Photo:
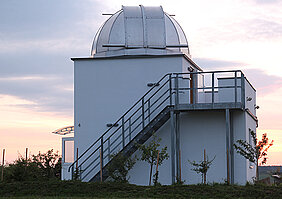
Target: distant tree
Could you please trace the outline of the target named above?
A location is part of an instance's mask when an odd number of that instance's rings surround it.
[[[269,142],[269,140],[266,133],[262,135],[262,140],[260,141],[257,140],[256,134],[254,131],[250,130],[250,134],[252,139],[253,140],[248,143],[246,140],[237,140],[236,143],[238,144],[234,144],[234,148],[235,148],[237,153],[238,153],[247,159],[251,162],[255,164],[256,164],[256,180],[259,180],[259,174],[258,170],[259,160],[261,160],[260,165],[266,164],[267,160],[267,153],[268,149],[272,146],[274,141]]]
[[[42,153],[44,154],[39,153],[38,155],[34,155],[30,158],[26,159],[21,156],[16,160],[12,163],[8,164],[4,169],[4,181],[10,182],[17,181],[37,181],[55,179],[60,179],[61,165],[61,157],[57,154],[59,153],[54,153],[53,150],[50,150],[46,153]]]
[[[111,155],[112,160],[111,161],[108,168],[109,176],[116,182],[128,182],[129,177],[127,176],[130,169],[134,168],[133,167],[136,162],[136,158],[128,157],[124,156],[123,154],[119,152]]]
[[[193,166],[195,167],[192,169],[191,170],[195,171],[197,173],[201,173],[202,179],[202,183],[206,184],[206,179],[208,178],[206,178],[208,170],[212,164],[212,163],[214,160],[216,156],[211,160],[209,160],[208,155],[207,157],[204,149],[204,159],[203,161],[195,162],[197,161],[192,161],[188,160],[189,163]]]
[[[30,158],[28,159],[22,158],[24,157],[19,157],[18,159],[4,167],[4,181],[8,182],[19,181],[33,181],[38,179],[40,175],[40,171],[36,164],[33,163]]]
[[[142,152],[140,160],[143,161],[145,161],[150,164],[150,170],[149,185],[151,185],[151,181],[152,175],[153,165],[155,165],[157,164],[158,152],[159,154],[159,158],[158,163],[160,166],[163,162],[165,160],[169,158],[169,156],[167,152],[167,146],[166,146],[159,150],[161,138],[158,138],[158,140],[154,134],[153,137],[152,141],[147,144],[148,145],[142,144],[144,145],[139,145],[139,150]],[[154,184],[157,184],[158,176],[158,172],[157,172],[154,177],[155,177]]]
[[[52,148],[51,150],[49,150],[45,153],[40,153],[40,151],[37,155],[33,155],[32,158],[32,162],[37,165],[40,170],[43,177],[50,178],[60,178],[61,170],[61,156],[59,156],[58,152],[54,152]]]

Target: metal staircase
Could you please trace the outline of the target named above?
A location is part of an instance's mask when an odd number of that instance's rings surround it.
[[[146,142],[152,135],[153,134],[151,133],[156,131],[169,119],[170,115],[170,110],[172,110],[172,107],[168,106],[162,110],[149,124],[133,139],[120,151],[125,157],[130,157],[138,148],[137,144],[142,144]],[[107,171],[108,165],[112,162],[110,161],[103,167],[102,172],[102,178],[105,179],[109,176]],[[100,181],[100,174],[99,172],[90,180],[93,181]]]
[[[99,172],[102,168],[103,178],[104,181],[108,176],[107,171],[107,165],[109,165],[111,161],[111,154],[119,152],[123,153],[126,157],[132,155],[137,149],[136,143],[143,144],[151,137],[152,132],[156,131],[169,119],[171,110],[173,110],[174,104],[173,94],[174,94],[172,82],[175,77],[171,74],[166,74],[161,80],[154,84],[152,88],[142,97],[123,115],[98,139],[82,154],[77,159],[69,168],[72,172],[72,176],[74,177],[76,173],[79,173],[79,178],[84,181],[99,181],[101,177]]]
[[[223,73],[221,72],[223,71],[215,72],[175,73],[166,74],[159,82],[153,84],[153,87],[142,97],[124,114],[86,150],[83,152],[69,168],[68,171],[72,173],[72,177],[78,176],[83,181],[95,181],[106,180],[108,177],[107,167],[111,162],[112,154],[121,153],[129,158],[138,149],[136,144],[143,144],[151,137],[153,132],[155,132],[167,122],[173,112],[182,110],[179,109],[180,105],[191,105],[195,110],[197,98],[197,92],[201,90],[203,91],[208,90],[211,94],[211,103],[204,103],[215,108],[214,104],[218,104],[215,100],[215,95],[218,89],[234,89],[235,98],[233,104],[229,103],[219,103],[229,105],[238,104],[237,99],[238,89],[241,89],[241,95],[243,100],[244,94],[243,96],[244,89],[242,89],[243,83],[239,86],[237,80],[241,80],[242,83],[245,75],[240,71],[227,71],[233,75],[235,85],[233,86],[218,87],[215,83],[215,74]],[[207,87],[203,86],[197,86],[198,76],[203,74],[208,74],[210,77],[211,86]],[[241,76],[237,77],[237,73],[241,73]],[[201,109],[203,107],[201,103],[200,105]]]

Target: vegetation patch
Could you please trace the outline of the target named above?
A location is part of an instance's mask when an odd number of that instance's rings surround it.
[[[0,183],[0,198],[76,198],[132,198],[282,198],[282,186],[249,185],[243,186],[219,184],[203,185],[205,184],[197,185],[181,185],[159,186],[139,186],[126,183],[90,183],[75,181],[47,181],[35,182],[28,181],[22,182]]]

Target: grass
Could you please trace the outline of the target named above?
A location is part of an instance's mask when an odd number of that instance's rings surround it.
[[[89,198],[273,198],[277,199],[282,198],[282,186],[249,185],[245,186],[217,184],[209,185],[188,185],[156,186],[158,187],[150,186],[139,186],[130,184],[112,183],[88,183],[73,181],[47,181],[43,182],[24,182],[0,183],[0,198],[20,198],[25,199],[30,198],[63,199],[72,198],[70,199]]]

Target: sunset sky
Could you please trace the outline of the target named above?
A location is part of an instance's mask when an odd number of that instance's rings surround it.
[[[108,16],[102,16],[102,13],[113,13],[120,9],[122,5],[162,5],[165,12],[176,15],[175,19],[179,22],[187,36],[193,60],[205,70],[220,70],[241,69],[257,90],[257,97],[259,126],[258,130],[260,138],[262,133],[267,133],[269,138],[274,140],[274,145],[270,147],[268,165],[282,165],[282,14],[282,0],[182,0],[175,1],[171,0],[59,0],[10,0],[0,2],[0,149],[0,153],[2,157],[2,148],[6,149],[6,162],[12,162],[20,155],[24,155],[25,148],[29,148],[29,154],[36,154],[40,151],[45,152],[49,149],[61,150],[61,136],[52,134],[53,130],[73,124],[73,63],[69,58],[90,56],[91,45],[96,32]]]

